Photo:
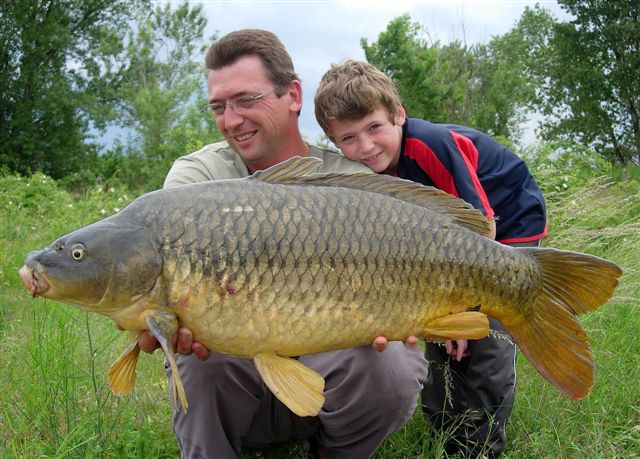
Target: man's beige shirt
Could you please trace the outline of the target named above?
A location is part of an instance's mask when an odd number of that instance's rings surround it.
[[[246,166],[238,154],[230,148],[227,141],[208,145],[195,152],[177,159],[172,166],[164,182],[164,189],[180,185],[212,180],[240,178],[250,175]],[[352,173],[359,172],[372,172],[369,168],[359,163],[351,161],[336,152],[310,145],[310,156],[322,159],[323,163],[316,171],[321,173],[336,172]]]

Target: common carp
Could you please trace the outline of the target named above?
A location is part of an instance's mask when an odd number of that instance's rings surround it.
[[[585,397],[594,383],[594,365],[587,337],[575,315],[600,308],[611,296],[623,271],[615,264],[591,255],[545,248],[512,248],[490,240],[488,219],[465,202],[436,189],[392,177],[365,173],[348,175],[312,173],[320,159],[294,158],[246,178],[199,183],[146,193],[115,214],[63,236],[44,249],[29,253],[19,275],[32,296],[43,296],[106,315],[131,333],[131,344],[108,370],[108,381],[114,393],[122,395],[134,390],[139,334],[147,329],[158,339],[173,371],[175,402],[188,409],[171,342],[179,322],[193,330],[194,336],[211,350],[252,359],[266,384],[283,403],[300,416],[316,415],[324,401],[324,378],[291,357],[367,344],[380,335],[396,341],[414,335],[433,340],[483,338],[489,331],[487,316],[500,320],[521,350],[542,375],[574,399]]]

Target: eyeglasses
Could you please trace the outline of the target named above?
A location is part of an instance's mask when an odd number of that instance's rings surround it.
[[[224,102],[216,102],[208,104],[203,110],[204,111],[210,109],[216,117],[224,115],[227,106],[231,108],[236,114],[241,115],[252,108],[263,98],[272,92],[275,91],[278,86],[273,87],[273,88],[255,96],[243,96]]]

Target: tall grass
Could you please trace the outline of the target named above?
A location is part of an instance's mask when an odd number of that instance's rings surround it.
[[[31,299],[16,275],[27,252],[50,243],[55,237],[113,212],[130,200],[126,190],[108,187],[97,188],[80,197],[71,195],[40,174],[28,178],[0,177],[0,428],[1,436],[0,456],[21,458],[42,457],[176,457],[179,452],[171,431],[171,418],[161,355],[141,355],[137,388],[132,396],[121,398],[113,396],[106,385],[106,370],[127,344],[125,336],[106,318],[51,301]],[[518,360],[517,401],[508,428],[507,458],[608,458],[637,457],[640,450],[640,353],[638,300],[640,296],[640,180],[636,178],[620,184],[611,175],[576,179],[553,170],[543,178],[549,203],[550,233],[544,245],[587,252],[607,258],[623,266],[624,276],[614,298],[604,308],[584,317],[582,322],[589,335],[595,355],[597,382],[591,395],[583,401],[571,401],[542,379],[523,357]],[[381,445],[376,458],[446,458],[442,445],[449,433],[431,430],[418,410],[410,422]],[[287,446],[266,452],[250,452],[246,457],[297,457],[297,447]]]

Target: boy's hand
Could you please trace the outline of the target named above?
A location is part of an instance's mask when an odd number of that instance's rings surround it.
[[[445,346],[447,354],[452,357],[459,362],[464,358],[469,356],[470,354],[468,350],[468,340],[465,339],[461,340],[449,340],[445,341]]]

